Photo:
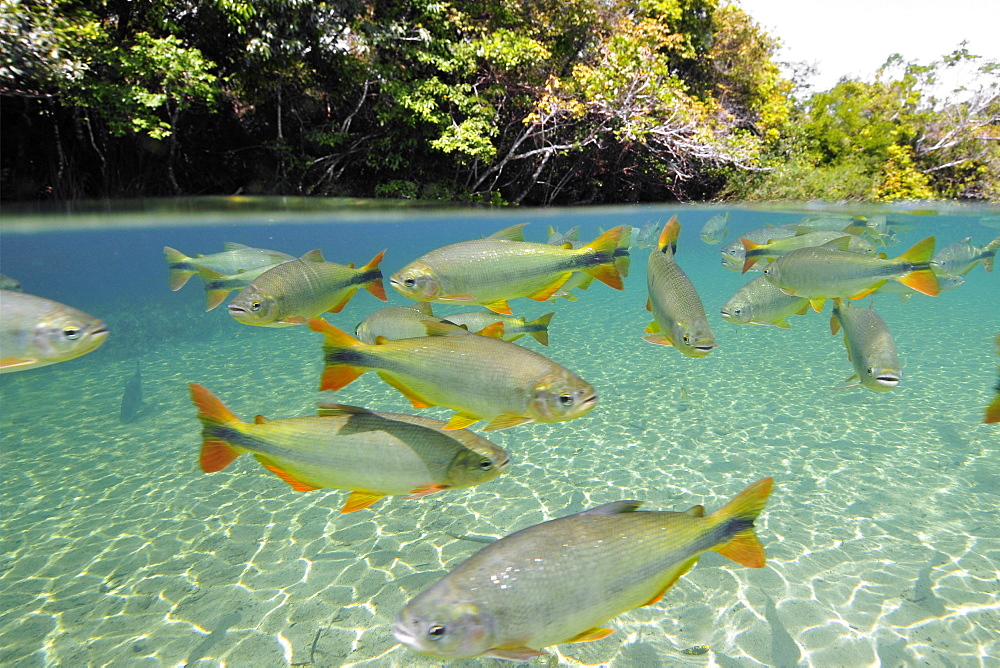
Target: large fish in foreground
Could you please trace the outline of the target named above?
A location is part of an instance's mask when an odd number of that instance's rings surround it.
[[[924,294],[935,296],[941,291],[931,264],[935,241],[933,236],[922,240],[897,258],[889,259],[853,253],[823,246],[796,249],[778,258],[764,269],[765,276],[784,293],[808,299],[818,313],[827,298],[859,299],[871,293],[890,280],[895,280]]]
[[[304,324],[311,318],[327,311],[336,313],[341,311],[360,288],[364,288],[378,299],[387,302],[379,266],[386,251],[379,252],[368,264],[358,268],[325,261],[319,249],[307,253],[300,258],[277,265],[265,272],[240,292],[228,306],[230,315],[242,324],[276,327]]]
[[[501,429],[532,421],[557,422],[583,416],[597,404],[597,397],[591,385],[569,370],[537,353],[512,343],[483,336],[432,336],[385,341],[372,345],[365,344],[321,319],[309,321],[310,328],[325,335],[323,350],[326,365],[321,378],[320,390],[339,390],[369,370],[376,370],[381,378],[408,398],[415,408],[442,406],[457,411],[443,428],[449,430],[467,427],[480,420],[489,420],[486,430]]]
[[[694,286],[673,258],[681,226],[674,215],[664,227],[656,246],[650,253],[647,274],[648,297],[646,308],[652,312],[654,320],[646,329],[648,336],[642,338],[650,343],[673,346],[686,355],[697,358],[707,356],[716,346],[714,335],[707,320],[702,302]]]
[[[701,504],[685,512],[639,511],[640,501],[618,501],[523,529],[483,548],[404,606],[394,621],[394,638],[415,652],[452,660],[480,656],[525,661],[545,653],[540,649],[556,644],[597,640],[614,632],[600,625],[629,609],[657,603],[669,588],[694,565],[702,553],[711,549],[745,566],[758,569],[765,565],[765,553],[754,531],[754,521],[764,508],[774,482],[767,477],[748,487],[718,511],[706,516]]]
[[[203,440],[200,462],[203,472],[222,471],[243,452],[250,452],[266,468],[300,492],[323,488],[352,490],[341,512],[352,512],[369,506],[385,496],[405,494],[417,498],[445,489],[470,487],[496,478],[508,467],[510,460],[504,449],[467,430],[443,432],[443,421],[423,417],[370,411],[362,408],[338,405],[320,407],[319,416],[267,420],[259,415],[252,424],[240,420],[202,385],[189,384],[191,397],[199,411]]]
[[[108,330],[102,321],[79,310],[54,301],[21,292],[0,290],[0,373],[16,372],[45,366],[69,360],[87,354],[102,345],[108,336]]]
[[[163,247],[169,271],[169,284],[171,290],[176,291],[183,287],[189,279],[200,268],[206,268],[224,275],[233,275],[261,267],[296,259],[295,257],[282,252],[252,247],[233,242],[224,243],[225,252],[190,257],[168,246]]]
[[[894,340],[885,322],[873,309],[853,306],[840,299],[835,299],[831,317],[831,333],[835,335],[842,328],[848,355],[856,373],[848,378],[847,383],[857,378],[858,382],[842,387],[846,388],[862,386],[877,392],[886,392],[896,388],[902,377],[902,371],[898,359]]]
[[[627,249],[631,227],[618,226],[578,249],[524,241],[520,231],[505,238],[492,237],[456,243],[431,251],[392,275],[389,283],[401,294],[414,300],[464,304],[480,304],[495,312],[512,315],[508,301],[519,296],[541,301],[547,300],[560,290],[575,272],[583,272],[616,289],[623,289],[623,277],[627,276],[629,258],[622,250]]]

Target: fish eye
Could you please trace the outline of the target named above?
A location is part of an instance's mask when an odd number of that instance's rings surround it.
[[[875,374],[875,370],[874,367],[869,366],[867,369],[868,376],[869,375],[873,375]]]
[[[416,282],[414,278],[412,277],[408,277],[403,280],[403,282],[404,286],[409,287],[414,287]]]
[[[70,340],[76,340],[80,338],[81,334],[81,328],[74,326],[68,326],[63,329],[63,333],[64,337]]]
[[[433,641],[439,640],[446,634],[446,629],[443,625],[435,624],[428,628],[427,633],[428,638]]]
[[[691,338],[690,335],[686,334],[683,336],[683,340],[685,344],[690,343]]]
[[[732,310],[733,315],[738,316],[742,313],[742,309],[738,308],[736,308]]]
[[[566,407],[570,407],[574,405],[575,401],[573,395],[569,393],[563,393],[559,396],[559,400],[562,405]]]
[[[493,464],[492,460],[484,458],[479,463],[479,468],[484,471],[488,471],[493,468]]]
[[[252,302],[251,302],[250,306],[252,311],[259,311],[261,307],[261,302],[256,300]]]

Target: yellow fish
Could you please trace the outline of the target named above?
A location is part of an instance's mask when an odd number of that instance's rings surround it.
[[[519,229],[505,238],[492,237],[453,244],[431,251],[394,274],[389,283],[404,296],[419,301],[472,304],[480,304],[495,312],[513,315],[507,300],[519,297],[526,297],[540,301],[547,300],[559,291],[575,272],[583,272],[616,289],[623,289],[622,277],[627,276],[629,257],[622,251],[627,248],[631,227],[619,226],[603,234],[589,244],[575,250],[570,242],[561,247],[524,241]]]
[[[645,329],[648,335],[643,339],[653,344],[673,346],[686,355],[697,358],[707,356],[716,346],[714,336],[705,314],[703,305],[697,292],[690,280],[673,258],[681,226],[674,215],[665,225],[655,248],[650,253],[647,275],[648,298],[646,308],[653,313],[654,321]]]
[[[847,381],[858,379],[856,383],[843,388],[862,386],[877,392],[886,392],[895,388],[903,377],[893,337],[883,319],[871,308],[853,307],[837,297],[834,302],[831,318],[831,333],[835,335],[842,327],[849,358],[856,372]]]
[[[338,390],[352,382],[367,370],[375,370],[382,379],[409,399],[415,408],[441,406],[458,411],[444,428],[448,430],[467,427],[480,420],[489,420],[486,430],[501,429],[533,421],[558,422],[583,416],[597,404],[597,397],[591,385],[572,372],[536,352],[508,342],[483,336],[430,336],[389,341],[379,337],[374,345],[368,345],[320,319],[311,319],[310,328],[325,335],[323,350],[326,363],[319,390]]]
[[[894,280],[927,295],[938,296],[940,288],[931,264],[935,242],[934,236],[922,240],[897,258],[891,259],[854,253],[822,246],[796,249],[778,258],[764,269],[764,273],[771,282],[787,294],[807,298],[818,313],[827,299],[837,297],[855,300],[868,295],[890,280]]]
[[[312,250],[298,259],[279,264],[266,271],[240,292],[228,306],[230,315],[242,324],[276,327],[305,324],[309,318],[324,312],[340,312],[358,290],[363,287],[378,299],[387,302],[379,266],[386,251],[379,252],[366,266],[357,268],[324,261],[321,250]]]
[[[461,326],[467,327],[470,331],[482,334],[484,330],[499,323],[500,336],[503,340],[513,342],[527,334],[543,345],[548,345],[548,327],[554,312],[543,315],[533,320],[529,321],[522,317],[510,316],[484,310],[443,316],[446,321]]]
[[[43,298],[21,292],[0,289],[0,373],[16,372],[45,366],[69,360],[87,354],[102,345],[108,336],[108,330],[102,321],[74,308]]]
[[[338,405],[320,407],[319,416],[268,420],[259,415],[252,424],[240,420],[205,387],[191,383],[188,388],[201,420],[203,441],[200,462],[203,472],[222,471],[243,452],[250,452],[266,468],[300,492],[329,487],[352,491],[340,512],[352,512],[369,506],[385,496],[407,494],[409,498],[417,498],[446,489],[470,487],[496,478],[510,465],[509,455],[504,449],[469,431],[443,431],[444,422],[429,418],[371,411],[358,407]]]
[[[769,497],[774,480],[766,477],[748,487],[718,511],[706,516],[703,506],[697,505],[685,512],[638,511],[641,501],[619,501],[529,527],[489,544],[406,604],[396,617],[393,629],[396,640],[418,653],[452,660],[482,656],[523,661],[545,654],[541,649],[556,644],[597,640],[614,632],[600,625],[630,609],[657,603],[674,583],[696,563],[702,553],[711,549],[745,566],[756,569],[765,566],[765,554],[753,528]]]

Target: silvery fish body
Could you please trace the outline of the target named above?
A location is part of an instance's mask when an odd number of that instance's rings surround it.
[[[375,344],[377,338],[381,337],[390,340],[435,335],[464,335],[470,333],[456,324],[450,329],[444,318],[438,317],[412,307],[400,306],[379,308],[367,316],[354,330],[357,338],[367,344]],[[439,325],[431,332],[427,331],[430,324]]]
[[[230,315],[242,324],[275,327],[303,324],[309,319],[326,311],[339,312],[362,286],[381,301],[386,301],[379,266],[385,251],[378,254],[365,266],[358,268],[325,261],[320,250],[314,250],[297,259],[279,264],[266,271],[238,294],[228,306]]]
[[[210,269],[199,267],[197,272],[202,280],[206,294],[206,311],[211,311],[224,301],[227,296],[234,290],[242,290],[267,271],[281,263],[265,265],[238,273],[230,275],[225,275]]]
[[[532,421],[555,422],[581,417],[596,405],[597,397],[591,385],[571,371],[538,353],[508,342],[483,336],[430,336],[389,341],[376,345],[365,344],[321,319],[312,319],[309,327],[325,335],[323,350],[326,366],[321,379],[320,390],[339,390],[368,370],[376,370],[380,377],[407,397],[416,408],[441,406],[458,411],[449,421],[447,429],[463,428],[483,419],[490,420],[487,430],[504,428]]]
[[[971,236],[948,245],[938,251],[934,256],[932,262],[933,268],[936,273],[947,276],[964,276],[974,268],[976,264],[981,263],[987,272],[992,272],[995,256],[1000,246],[1000,236],[985,246],[979,246],[971,243]]]
[[[806,232],[792,236],[774,240],[770,240],[766,243],[756,243],[746,239],[741,239],[745,249],[744,274],[755,263],[762,259],[772,260],[796,249],[816,246],[829,245],[845,251],[868,254],[873,254],[876,249],[872,243],[858,236],[841,232],[819,230]]]
[[[599,625],[632,608],[654,604],[708,550],[714,550],[748,567],[761,568],[765,561],[764,552],[753,531],[753,522],[765,506],[773,481],[767,477],[748,487],[717,512],[706,516],[701,505],[684,512],[637,511],[641,501],[619,501],[523,529],[485,547],[405,605],[396,618],[393,631],[397,640],[416,652],[455,660],[483,655],[524,661],[544,653],[540,649],[554,644],[601,639],[613,631]]]
[[[765,243],[795,235],[795,230],[787,227],[767,227],[750,230],[738,238],[722,247],[720,251],[722,266],[727,269],[738,272],[742,272],[746,259],[746,252],[742,239],[746,239],[755,243]],[[755,264],[751,270],[760,271],[761,267]]]
[[[786,318],[794,314],[803,315],[809,308],[809,300],[785,294],[762,275],[751,280],[733,295],[720,310],[723,319],[736,324],[774,325],[783,328],[789,328]]]
[[[831,319],[831,331],[834,335],[842,328],[849,359],[854,367],[855,373],[848,381],[858,378],[859,382],[845,387],[853,387],[860,385],[877,392],[887,392],[896,387],[902,378],[902,373],[897,354],[894,340],[884,320],[871,308],[855,307],[837,300],[833,309]]]
[[[548,326],[554,313],[549,313],[529,322],[525,318],[500,314],[486,310],[477,311],[452,314],[444,317],[446,321],[460,326],[464,326],[471,332],[478,332],[498,322],[503,324],[503,333],[501,338],[506,341],[515,341],[527,333],[544,345],[548,345]]]
[[[713,333],[707,319],[702,302],[693,284],[674,259],[673,249],[680,231],[675,215],[665,226],[657,247],[651,250],[647,271],[648,307],[655,319],[646,329],[648,336],[643,338],[650,343],[673,346],[686,355],[692,357],[703,357],[709,354],[716,345]]]
[[[163,247],[169,271],[169,281],[171,290],[178,291],[199,268],[206,268],[224,275],[231,275],[265,266],[272,266],[277,263],[293,260],[294,256],[282,252],[259,248],[255,248],[234,242],[224,243],[225,252],[190,257],[168,246]]]
[[[21,292],[0,290],[0,373],[18,372],[70,360],[88,353],[102,345],[107,338],[108,330],[102,321],[79,310],[54,301]]]
[[[342,512],[358,511],[387,495],[421,496],[444,489],[469,487],[494,479],[509,466],[509,455],[503,448],[467,430],[443,431],[444,421],[423,417],[372,411],[352,406],[334,405],[321,407],[320,415],[269,420],[258,416],[254,422],[242,422],[203,386],[191,384],[189,388],[202,425],[203,444],[200,461],[204,472],[221,471],[242,453],[251,452],[263,466],[299,491],[332,488],[353,491]]]
[[[718,214],[708,219],[702,228],[700,234],[702,241],[708,244],[720,244],[728,232],[728,223],[729,213],[728,211],[723,214]]]

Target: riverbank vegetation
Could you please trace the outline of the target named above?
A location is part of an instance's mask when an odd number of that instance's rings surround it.
[[[548,205],[727,199],[827,199],[970,198],[1000,199],[1000,66],[960,49],[927,66],[891,58],[873,81],[843,80],[830,90],[804,95],[775,62],[776,42],[737,5],[715,0],[454,0],[312,2],[304,0],[107,0],[84,3],[66,0],[0,0],[0,112],[2,116],[0,194],[8,200],[215,194],[276,194],[390,197],[504,204]],[[958,66],[977,73],[975,87],[944,95],[935,92],[940,76]]]

